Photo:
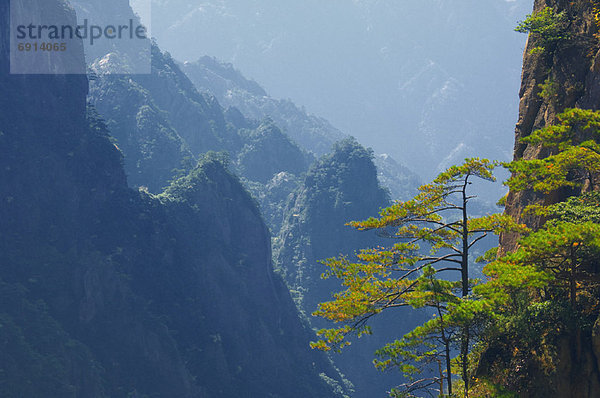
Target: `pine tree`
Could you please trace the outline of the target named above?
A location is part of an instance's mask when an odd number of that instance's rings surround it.
[[[350,261],[346,255],[324,261],[328,268],[324,278],[333,277],[340,279],[345,290],[335,294],[332,301],[321,303],[314,315],[342,324],[338,327],[320,330],[321,339],[312,346],[323,350],[340,349],[349,344],[346,337],[353,332],[358,335],[369,334],[368,320],[385,310],[409,306],[414,308],[431,307],[437,312],[436,316],[400,340],[386,346],[377,353],[380,358],[376,363],[379,368],[399,367],[413,382],[404,386],[405,391],[435,385],[442,390],[445,381],[448,393],[452,393],[451,345],[458,344],[460,353],[458,361],[466,396],[469,389],[469,350],[471,345],[470,324],[476,311],[464,311],[470,306],[472,281],[469,276],[470,267],[469,256],[475,245],[491,233],[515,227],[510,218],[498,214],[477,218],[469,217],[469,203],[474,197],[469,190],[474,178],[495,182],[492,172],[497,164],[485,159],[471,158],[459,166],[454,166],[442,173],[431,183],[420,187],[420,193],[411,200],[395,204],[381,211],[379,217],[348,224],[360,230],[375,229],[382,235],[397,241],[389,247],[366,248],[357,253],[358,261]],[[432,363],[442,364],[437,378],[415,382],[413,376],[425,370]]]

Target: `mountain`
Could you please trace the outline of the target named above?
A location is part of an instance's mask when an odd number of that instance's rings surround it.
[[[399,163],[387,154],[376,154],[373,160],[377,168],[378,179],[381,185],[389,190],[392,199],[397,200],[408,200],[415,196],[418,192],[417,188],[422,184],[419,176],[414,172],[405,166]]]
[[[244,184],[258,203],[275,242],[283,226],[290,224],[290,197],[305,179],[303,175],[314,160],[284,133],[267,114],[257,113],[262,122],[249,118],[234,107],[223,111],[212,91],[199,93],[168,54],[153,46],[152,51],[153,74],[145,76],[121,76],[109,74],[112,60],[105,57],[93,64],[94,78],[91,84],[90,101],[107,121],[107,125],[125,156],[125,165],[131,185],[148,187],[151,192],[160,192],[170,179],[189,170],[189,164],[209,150],[226,151],[231,166],[241,177]],[[325,245],[323,249],[316,249],[316,256],[306,255],[312,263],[345,248],[350,252],[360,247],[360,236],[342,231],[344,223],[353,218],[369,217],[388,202],[387,195],[379,186],[372,155],[353,140],[337,145],[333,154],[329,155],[306,178],[312,179],[324,169],[332,177],[317,179],[318,190],[325,192],[340,190],[345,205],[335,205],[335,211],[329,212],[322,210],[322,224],[313,223],[315,230],[296,232],[295,239],[312,239],[315,245]],[[406,198],[418,183],[419,178],[387,156],[379,156],[380,177],[393,186],[396,197]],[[240,73],[230,68],[220,68],[219,73],[233,79],[227,72],[235,76],[236,86],[261,94],[260,87],[243,79]],[[379,377],[370,365],[372,353],[378,347],[371,344],[362,349],[360,357],[346,358],[342,360],[365,363],[371,377]],[[311,279],[299,280],[290,287],[293,293],[310,287],[321,273],[314,271]],[[299,256],[281,256],[278,260],[279,268],[295,267]],[[299,306],[305,312],[311,312],[318,302],[326,299],[329,294],[313,295],[309,306]],[[339,230],[339,240],[317,235],[315,231]],[[330,199],[317,197],[310,200],[309,208],[313,210],[317,203],[325,201],[326,208]],[[350,187],[358,176],[363,190],[358,192]],[[352,374],[367,383],[361,370]],[[310,121],[308,115],[300,113],[299,120]],[[252,104],[255,98],[249,95],[246,99]],[[213,73],[210,81],[220,81]],[[349,166],[342,172],[336,168]],[[172,151],[172,147],[179,148],[180,152]],[[268,102],[278,103],[267,97]],[[212,141],[206,141],[207,135]]]
[[[89,100],[106,120],[107,125],[125,155],[125,164],[132,186],[146,185],[154,192],[159,192],[179,170],[188,170],[198,155],[211,150],[233,150],[241,145],[236,128],[227,123],[222,109],[214,97],[201,95],[168,55],[153,45],[151,54],[153,73],[149,75],[117,75],[111,73],[111,64],[118,62],[116,55],[111,53],[91,64],[92,73]]]
[[[212,95],[199,93],[168,54],[153,46],[152,51],[153,74],[125,76],[114,75],[109,71],[113,62],[112,53],[92,64],[93,73],[89,99],[101,115],[106,118],[108,126],[126,156],[126,165],[133,185],[160,184],[156,187],[164,186],[167,180],[173,177],[173,169],[189,166],[190,161],[210,150],[231,152],[235,158],[235,165],[245,177],[262,181],[281,171],[303,172],[308,166],[304,163],[309,160],[293,142],[270,121],[266,120],[262,123],[247,120],[241,115],[237,115],[231,110],[227,113]],[[272,161],[267,161],[263,156],[270,156]],[[268,167],[260,172],[258,167]]]
[[[378,214],[379,210],[390,204],[389,193],[381,187],[378,181],[373,152],[364,148],[353,139],[346,139],[335,144],[333,152],[320,158],[309,170],[301,185],[290,198],[286,207],[281,232],[275,240],[275,264],[288,286],[297,305],[313,326],[317,329],[330,326],[326,321],[309,316],[317,307],[318,303],[331,300],[332,294],[342,289],[336,277],[324,280],[320,277],[327,269],[318,261],[342,254],[352,255],[359,249],[385,243],[371,232],[359,232],[345,225],[348,221],[365,219]],[[397,337],[414,326],[415,318],[399,311],[394,314],[389,314],[373,323],[374,335],[365,338],[349,348],[340,356],[334,354],[335,363],[354,385],[355,392],[352,397],[368,397],[383,396],[388,389],[400,383],[401,375],[394,373],[385,374],[375,369],[372,363],[375,350]]]
[[[280,100],[270,97],[262,87],[255,82],[247,79],[230,64],[223,63],[214,58],[204,56],[194,62],[186,62],[182,64],[182,69],[199,90],[208,92],[215,96],[224,107],[235,107],[248,119],[261,120],[268,116],[279,126],[296,142],[302,147],[316,155],[320,156],[330,151],[333,143],[343,138],[343,134],[324,119],[307,113],[305,109],[300,109],[291,100]]]
[[[336,129],[325,119],[309,114],[289,100],[280,100],[270,97],[266,91],[257,83],[244,77],[241,72],[235,69],[232,64],[223,63],[214,58],[203,56],[198,61],[182,63],[181,68],[199,90],[214,95],[223,106],[229,107],[229,112],[239,112],[248,119],[253,120],[271,119],[303,149],[315,155],[320,156],[330,152],[334,143],[340,140],[344,137],[343,133]],[[382,154],[375,157],[380,182],[391,191],[393,199],[406,199],[412,196],[416,188],[420,185],[418,176],[405,166],[400,164],[388,154]]]
[[[282,217],[271,212],[282,207],[287,196],[295,187],[290,187],[286,194],[279,193],[269,194],[269,181],[281,172],[294,176],[305,172],[314,159],[307,151],[302,149],[266,115],[256,120],[247,118],[235,108],[223,109],[213,93],[199,91],[168,53],[161,51],[156,45],[151,44],[150,58],[152,73],[144,75],[124,75],[112,73],[126,61],[119,52],[100,53],[97,58],[91,60],[90,90],[89,101],[104,119],[116,144],[124,154],[126,171],[130,186],[145,187],[151,192],[158,193],[174,179],[187,173],[202,155],[209,151],[225,152],[229,154],[232,170],[242,177],[245,186],[249,188],[260,205],[272,231],[277,233]],[[131,18],[136,18],[129,7],[124,8],[125,2],[115,2],[115,9]],[[73,2],[86,16],[95,9],[82,0]],[[99,12],[95,19],[110,21],[110,15]]]
[[[283,210],[289,195],[297,188],[301,176],[305,173],[313,159],[311,155],[303,151],[283,133],[270,119],[266,119],[254,130],[241,130],[240,134],[243,138],[245,144],[235,156],[238,173],[243,176],[242,181],[252,195],[258,202],[273,237],[277,235],[283,222]]]
[[[157,46],[152,46],[152,73],[148,75],[117,75],[111,73],[113,63],[118,62],[114,53],[104,56],[92,63],[89,101],[106,121],[106,125],[119,148],[124,154],[125,168],[130,186],[145,187],[151,192],[159,193],[174,179],[187,173],[199,158],[209,151],[224,152],[228,154],[232,170],[243,178],[243,182],[260,204],[263,214],[274,234],[279,231],[282,214],[276,210],[282,208],[287,197],[297,186],[286,184],[276,189],[271,181],[282,173],[290,176],[289,181],[297,181],[296,177],[305,172],[313,159],[312,155],[302,149],[269,118],[259,121],[246,119],[236,108],[223,109],[212,93],[200,93],[168,54],[163,52]],[[286,192],[279,192],[281,187],[286,187]],[[277,192],[270,192],[273,187]]]
[[[380,153],[387,153],[418,171],[424,180],[428,180],[451,164],[460,163],[465,157],[474,155],[504,160],[509,160],[515,114],[524,36],[513,31],[514,27],[531,9],[531,1],[430,0],[407,2],[388,2],[373,0],[326,2],[314,0],[281,3],[276,1],[161,0],[154,3],[153,35],[162,47],[169,50],[176,59],[194,61],[207,54],[234,65],[263,86],[275,98],[287,98],[324,117],[339,129]]]
[[[0,237],[0,346],[0,395],[4,397],[152,397],[229,397],[233,396],[312,397],[334,397],[344,386],[326,357],[307,349],[310,335],[300,320],[285,285],[272,270],[269,234],[254,201],[219,158],[205,156],[189,173],[173,182],[161,196],[128,188],[122,154],[110,138],[106,123],[87,107],[88,82],[85,75],[9,75],[8,36],[8,3],[0,4],[0,87],[4,95],[0,99]],[[187,148],[179,146],[183,124],[156,110],[170,108],[172,97],[165,96],[165,102],[151,101],[147,95],[159,87],[160,78],[132,95],[134,110],[147,109],[152,123],[164,127],[165,137],[173,139],[169,148],[179,155],[187,155]],[[21,13],[35,10],[42,15],[63,15],[67,23],[74,24],[74,12],[60,0],[27,0],[27,4],[19,2]],[[83,63],[83,53],[78,52],[78,62]]]
[[[301,174],[308,168],[308,164],[312,159],[305,157],[300,148],[285,135],[281,131],[271,120],[265,120],[256,130],[244,130],[240,133],[244,144],[237,156],[237,166],[240,174],[252,181],[257,181],[262,183],[266,183],[275,175],[281,172],[285,172],[297,175]]]
[[[302,184],[289,201],[286,209],[285,222],[279,237],[279,249],[276,255],[277,266],[281,268],[284,278],[292,290],[302,289],[310,292],[299,306],[310,313],[322,299],[328,297],[331,290],[326,287],[323,292],[318,293],[314,292],[315,284],[320,282],[320,271],[315,269],[317,260],[326,258],[339,253],[350,252],[364,244],[365,236],[343,225],[352,220],[367,218],[378,213],[379,209],[385,207],[390,203],[388,193],[379,186],[372,153],[361,146],[354,140],[348,139],[337,143],[332,153],[323,157],[311,167]]]
[[[106,120],[107,126],[125,156],[125,167],[130,185],[147,187],[151,192],[160,192],[172,178],[190,170],[197,156],[211,150],[228,152],[234,169],[259,203],[273,235],[277,235],[282,222],[282,209],[288,196],[297,186],[286,183],[287,191],[281,192],[279,173],[286,173],[286,181],[296,181],[314,160],[312,153],[328,152],[335,138],[343,135],[324,120],[307,114],[288,101],[281,101],[270,98],[258,84],[247,80],[230,65],[225,65],[205,56],[196,64],[179,65],[169,55],[153,45],[151,52],[153,73],[149,75],[116,75],[111,73],[114,64],[119,62],[117,53],[101,56],[91,66],[92,71],[89,100]],[[376,157],[381,181],[392,189],[395,198],[407,198],[418,185],[418,176],[387,155]],[[235,107],[221,108],[221,102],[233,97],[224,92],[244,93],[236,98]],[[219,88],[221,83],[227,86],[227,90]],[[212,69],[200,67],[207,63]],[[268,106],[258,108],[257,102]]]

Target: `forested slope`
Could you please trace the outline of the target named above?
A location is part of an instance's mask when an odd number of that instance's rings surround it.
[[[285,285],[272,271],[269,234],[254,202],[221,160],[208,157],[159,197],[128,188],[121,152],[110,139],[105,123],[85,105],[89,86],[85,75],[14,76],[8,74],[8,3],[0,4],[2,39],[0,43],[0,176],[0,274],[2,354],[0,358],[0,395],[7,397],[37,397],[60,396],[97,397],[157,396],[162,397],[226,397],[235,396],[318,397],[335,396],[320,374],[338,378],[326,358],[307,349],[310,336],[302,325]],[[65,21],[74,22],[73,14],[60,0],[43,0],[30,4],[41,12],[64,14]],[[175,165],[187,151],[174,144]],[[168,119],[153,119],[166,127]]]

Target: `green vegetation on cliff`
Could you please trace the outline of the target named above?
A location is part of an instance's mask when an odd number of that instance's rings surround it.
[[[518,394],[528,391],[537,397],[567,393],[571,396],[589,396],[587,391],[597,391],[600,382],[595,376],[587,377],[590,366],[595,366],[593,356],[600,353],[585,347],[596,346],[596,324],[599,316],[600,230],[598,215],[598,185],[596,181],[600,167],[600,114],[589,110],[569,109],[558,116],[558,123],[536,131],[523,140],[550,150],[550,155],[541,159],[519,159],[507,164],[513,175],[507,182],[513,192],[531,190],[550,198],[559,194],[565,199],[557,203],[535,202],[525,207],[524,212],[541,218],[542,226],[520,239],[518,248],[486,266],[485,272],[491,278],[489,282],[479,287],[482,297],[489,302],[493,314],[478,347],[480,390],[485,390],[484,385]],[[569,364],[571,385],[564,385],[556,375],[565,371],[565,363]]]
[[[515,29],[517,32],[530,34],[532,39],[536,41],[536,47],[529,51],[531,54],[547,52],[552,53],[560,42],[566,40],[570,37],[567,27],[567,16],[565,12],[557,12],[551,7],[546,7],[539,11],[527,16],[525,20],[521,21]]]
[[[162,397],[207,398],[240,396],[273,397],[332,397],[344,394],[342,379],[324,355],[317,355],[309,350],[310,331],[303,325],[283,281],[273,272],[269,235],[256,204],[238,180],[215,155],[186,163],[186,169],[160,197],[128,187],[123,164],[123,151],[127,168],[147,172],[165,160],[162,177],[201,142],[229,145],[237,136],[237,130],[228,130],[217,103],[197,93],[166,55],[154,48],[155,74],[125,78],[96,75],[111,96],[95,90],[93,99],[104,98],[104,107],[95,100],[99,112],[113,111],[119,117],[103,122],[86,102],[88,83],[85,75],[9,75],[9,2],[0,3],[0,155],[0,368],[0,397]],[[60,0],[33,0],[26,3],[43,14],[71,13]],[[119,122],[123,122],[117,144],[108,134]],[[175,159],[162,159],[156,152],[162,148]],[[194,141],[181,132],[198,133]],[[136,164],[127,164],[127,154],[136,159]],[[106,1],[107,10],[118,3]],[[23,12],[25,6],[12,11]]]

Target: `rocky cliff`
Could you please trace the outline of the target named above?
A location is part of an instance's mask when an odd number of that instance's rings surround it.
[[[7,397],[285,397],[333,397],[337,374],[325,358],[308,349],[309,336],[282,281],[272,272],[269,234],[252,199],[219,159],[206,158],[188,175],[174,182],[166,193],[159,197],[128,188],[121,153],[112,142],[105,124],[94,112],[86,111],[87,77],[82,75],[9,75],[8,70],[8,2],[1,2],[0,13],[0,182],[0,396]],[[28,5],[41,13],[61,13],[74,22],[73,12],[60,0],[30,0]]]
[[[568,108],[580,108],[596,110],[600,108],[600,45],[598,38],[597,2],[584,0],[574,2],[557,0],[535,0],[534,14],[549,6],[557,13],[564,12],[565,19],[564,30],[566,39],[547,47],[544,51],[538,51],[541,44],[540,39],[530,36],[524,53],[518,124],[516,125],[514,159],[537,159],[547,157],[549,153],[538,145],[527,144],[520,140],[536,130],[557,122],[557,114]],[[541,371],[526,375],[530,388],[519,395],[525,397],[553,396],[558,397],[600,397],[600,342],[597,331],[590,334],[582,337],[583,350],[576,342],[576,337],[567,333],[551,348],[556,354],[556,370],[551,376]],[[544,220],[538,217],[521,215],[522,211],[528,204],[541,202],[548,204],[564,200],[569,192],[558,192],[545,196],[526,191],[509,193],[506,203],[506,213],[534,228],[541,226]],[[517,246],[518,235],[504,234],[501,238],[501,252],[508,252]],[[484,364],[483,368],[491,368],[490,364]],[[599,187],[583,187],[587,190]]]
[[[531,145],[521,142],[522,138],[526,137],[536,130],[552,124],[556,121],[556,117],[563,109],[576,107],[596,110],[600,105],[600,54],[597,36],[598,26],[594,18],[594,1],[567,2],[563,1],[538,1],[534,4],[534,12],[538,12],[547,7],[554,7],[557,12],[565,12],[569,18],[567,29],[572,38],[561,43],[554,49],[539,53],[534,50],[539,44],[535,39],[529,38],[524,54],[521,88],[519,94],[519,115],[515,133],[514,159],[527,159],[542,158],[548,155],[537,145]],[[526,205],[542,199],[530,192],[518,193],[510,193],[507,197],[506,212],[521,219],[521,211]],[[509,250],[515,247],[517,237],[513,235],[504,235],[501,240],[503,250]],[[541,220],[522,219],[534,227],[540,225]],[[560,201],[560,196],[543,199],[547,201]]]
[[[343,254],[352,257],[357,250],[388,242],[378,237],[371,231],[358,231],[345,225],[348,221],[365,219],[378,214],[379,210],[390,203],[388,192],[379,185],[372,151],[365,149],[353,139],[346,139],[335,144],[333,153],[324,156],[311,167],[301,185],[289,199],[284,215],[284,222],[279,235],[275,240],[275,257],[276,265],[283,276],[299,308],[316,328],[331,327],[330,323],[309,315],[317,309],[318,303],[331,300],[333,294],[341,290],[340,280],[333,278],[323,280],[321,276],[327,268],[318,261]],[[415,323],[408,314],[401,312],[385,314],[371,323],[374,334],[347,348],[341,356],[333,354],[335,363],[355,386],[354,398],[384,396],[385,392],[400,382],[402,376],[392,372],[385,374],[375,369],[372,363],[375,351],[404,332],[408,332]]]

